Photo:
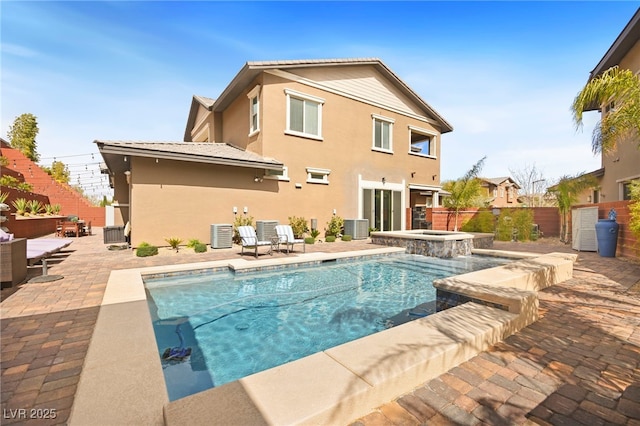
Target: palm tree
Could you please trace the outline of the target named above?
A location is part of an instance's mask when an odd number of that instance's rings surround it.
[[[547,190],[555,196],[561,218],[560,240],[565,243],[568,243],[568,219],[571,208],[578,200],[578,195],[586,189],[597,185],[596,179],[591,175],[580,174],[575,176],[570,176],[566,175],[560,178],[557,184]]]
[[[618,68],[618,66],[614,66],[588,82],[575,98],[571,108],[575,125],[578,129],[582,127],[583,112],[599,108],[610,108],[593,131],[592,138],[592,148],[594,153],[606,153],[614,149],[618,142],[640,137],[640,76],[634,74],[631,70]],[[640,140],[637,145],[640,149]]]
[[[455,211],[454,231],[458,231],[458,218],[460,210],[474,206],[481,190],[481,182],[477,177],[481,170],[486,159],[486,156],[480,160],[460,179],[453,181],[448,181],[443,183],[443,189],[449,192],[451,195],[444,198],[443,203],[444,206]]]

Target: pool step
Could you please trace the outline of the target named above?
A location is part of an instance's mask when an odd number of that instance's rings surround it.
[[[369,412],[378,406],[465,361],[516,331],[513,326],[518,315],[490,307],[470,303],[353,341],[287,364],[258,373],[234,382],[171,402],[164,407],[165,425],[200,424],[220,425],[237,424],[345,424]]]

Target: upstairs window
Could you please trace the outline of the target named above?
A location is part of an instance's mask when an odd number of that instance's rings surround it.
[[[285,133],[289,134],[317,139],[322,139],[322,108],[324,100],[314,96],[304,94],[287,89],[285,92],[287,99],[287,120]]]
[[[249,99],[249,104],[250,108],[249,113],[249,126],[250,130],[249,134],[250,136],[260,131],[259,126],[259,99],[260,85],[258,85],[248,93],[247,96]]]
[[[428,130],[415,127],[409,125],[410,137],[410,154],[432,157],[436,157],[436,134]]]
[[[373,125],[373,144],[372,149],[375,150],[388,152],[392,152],[392,142],[393,126],[394,120],[389,118],[373,114],[372,113]]]

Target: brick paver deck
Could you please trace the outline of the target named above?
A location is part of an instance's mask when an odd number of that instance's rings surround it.
[[[512,337],[409,393],[377,409],[354,424],[367,425],[460,424],[611,424],[640,425],[640,265],[616,258],[603,258],[594,253],[579,253],[573,279],[540,292],[541,319]],[[64,276],[61,280],[48,283],[30,283],[20,286],[17,291],[3,290],[0,307],[1,329],[1,386],[2,424],[54,425],[67,422],[110,270],[235,258],[239,257],[239,248],[210,251],[202,254],[166,252],[159,256],[138,259],[128,250],[110,252],[102,242],[102,230],[94,228],[94,235],[77,239],[50,263],[49,273]],[[367,240],[307,246],[307,251],[341,251],[374,248]],[[540,244],[496,243],[496,248],[543,252],[572,250],[565,246]],[[40,268],[31,268],[28,276],[40,275]]]

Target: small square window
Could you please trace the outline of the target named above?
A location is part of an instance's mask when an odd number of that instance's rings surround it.
[[[282,170],[265,170],[264,177],[266,179],[276,180],[283,181],[288,181],[290,180],[288,174],[288,167],[284,165]]]
[[[307,183],[329,184],[328,177],[331,171],[327,169],[311,168],[307,168]]]

